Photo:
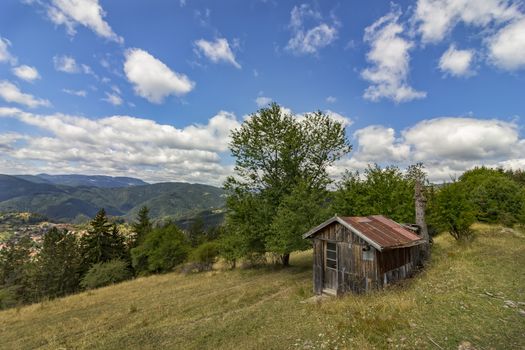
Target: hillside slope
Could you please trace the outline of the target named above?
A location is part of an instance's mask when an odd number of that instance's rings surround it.
[[[42,214],[53,220],[70,222],[72,221],[81,222],[93,217],[100,208],[105,208],[109,215],[123,217],[129,220],[134,219],[140,208],[145,205],[150,208],[150,217],[157,219],[163,219],[169,217],[173,219],[180,219],[190,217],[202,211],[224,207],[224,191],[220,188],[200,184],[178,183],[163,183],[109,188],[90,186],[69,186],[32,182],[14,176],[0,175],[0,212],[32,212]]]
[[[293,255],[291,263],[296,266],[286,269],[263,268],[248,270],[220,271],[186,276],[175,273],[138,279],[129,282],[27,307],[0,312],[0,347],[6,349],[40,348],[45,349],[69,348],[92,349],[157,349],[161,348],[200,349],[317,349],[321,348],[358,349],[388,348],[425,349],[456,349],[461,342],[468,341],[478,349],[523,349],[525,344],[525,317],[520,315],[517,308],[505,307],[505,300],[525,302],[525,237],[522,233],[486,226],[477,226],[481,236],[469,246],[459,246],[447,235],[440,235],[435,240],[432,263],[426,271],[402,285],[367,296],[349,295],[338,299],[331,298],[318,303],[305,302],[311,295],[311,251]]]

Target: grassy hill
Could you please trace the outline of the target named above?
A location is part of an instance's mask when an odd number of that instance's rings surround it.
[[[505,301],[525,302],[525,234],[507,229],[477,225],[478,238],[468,246],[460,246],[447,235],[440,235],[435,240],[432,262],[426,271],[400,285],[366,296],[347,295],[341,298],[331,298],[318,302],[307,302],[311,296],[311,251],[293,255],[291,262],[295,267],[284,269],[269,267],[249,270],[219,271],[185,276],[177,273],[141,278],[121,284],[35,305],[0,312],[0,347],[7,349],[41,348],[46,349],[69,348],[92,349],[147,349],[170,348],[193,349],[336,349],[404,348],[409,349],[457,349],[459,344],[468,341],[477,349],[523,349],[525,345],[525,316],[520,315],[519,308],[505,306]]]

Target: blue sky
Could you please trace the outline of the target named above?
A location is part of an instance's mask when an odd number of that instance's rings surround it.
[[[374,1],[373,7],[362,1],[200,1],[8,0],[0,2],[0,173],[80,173],[137,176],[148,181],[185,181],[218,184],[232,171],[227,149],[229,131],[239,126],[245,116],[274,100],[296,116],[319,109],[344,122],[355,150],[329,170],[336,178],[346,169],[362,169],[369,163],[405,165],[423,160],[433,181],[444,180],[478,164],[519,168],[525,168],[524,116],[525,112],[525,7],[522,1],[488,0],[484,1],[462,0]]]

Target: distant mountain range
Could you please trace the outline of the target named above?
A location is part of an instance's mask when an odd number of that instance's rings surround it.
[[[54,175],[41,174],[37,175],[0,175],[0,212],[32,212],[42,214],[53,220],[69,222],[83,222],[93,217],[100,208],[105,208],[109,215],[122,217],[127,220],[133,220],[142,206],[150,207],[150,214],[153,219],[163,219],[186,220],[202,213],[208,214],[220,212],[225,203],[224,191],[220,188],[207,185],[176,182],[149,184],[139,179],[122,177],[75,175]]]

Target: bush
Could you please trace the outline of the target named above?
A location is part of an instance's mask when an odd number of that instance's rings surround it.
[[[470,226],[474,223],[476,210],[468,197],[468,193],[464,185],[460,182],[454,182],[446,185],[437,193],[433,207],[432,220],[438,229],[447,231],[457,240],[464,241],[472,238],[473,231],[470,230]]]
[[[163,227],[157,228],[148,233],[143,243],[131,250],[133,267],[137,273],[153,273],[166,272],[171,270],[186,259],[189,249],[189,243],[181,230],[173,224],[169,223]]]
[[[82,279],[80,284],[83,289],[93,289],[121,282],[131,278],[132,274],[128,267],[126,261],[118,260],[112,260],[105,263],[98,263],[93,265]]]
[[[17,299],[16,286],[10,286],[12,287],[5,288],[1,288],[0,291],[0,310],[9,308],[18,305],[19,303]]]
[[[205,242],[194,249],[191,253],[189,257],[189,261],[194,264],[195,268],[199,271],[204,271],[211,270],[213,265],[216,261],[219,254],[219,244],[216,242]]]

